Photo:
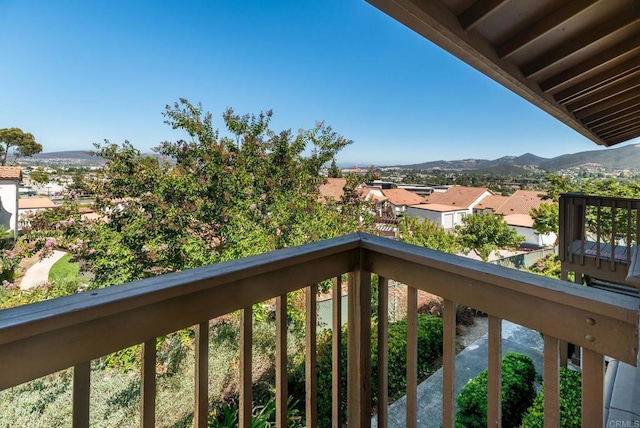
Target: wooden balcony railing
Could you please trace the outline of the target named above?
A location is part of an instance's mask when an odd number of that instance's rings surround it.
[[[592,196],[574,193],[561,195],[559,210],[559,256],[562,263],[562,275],[565,280],[569,271],[575,272],[575,281],[581,284],[584,278],[594,278],[634,286],[639,281],[631,281],[627,278],[629,266],[636,255],[634,249],[640,241],[640,232],[638,210],[640,206],[640,200],[623,198]]]
[[[286,426],[287,384],[286,357],[286,293],[303,288],[307,291],[306,350],[306,426],[317,427],[315,343],[315,283],[348,273],[347,421],[342,421],[339,410],[341,361],[340,354],[340,298],[333,299],[333,426],[368,427],[371,423],[371,372],[379,371],[379,426],[386,427],[387,354],[387,278],[408,284],[407,426],[417,427],[417,290],[422,290],[444,297],[443,394],[443,427],[454,427],[455,303],[471,306],[489,314],[489,388],[488,392],[489,426],[500,426],[501,392],[501,322],[502,318],[544,333],[545,426],[559,426],[559,340],[583,346],[583,426],[602,426],[604,354],[635,365],[638,341],[638,300],[389,240],[360,233],[326,241],[61,298],[0,312],[0,390],[73,366],[73,426],[89,426],[90,382],[90,360],[136,344],[143,344],[141,426],[153,427],[155,415],[155,337],[196,325],[196,364],[194,401],[195,427],[207,426],[208,320],[233,311],[241,310],[240,427],[251,426],[251,384],[252,304],[277,298],[276,393],[278,426]],[[379,275],[379,367],[371,367],[371,273]]]

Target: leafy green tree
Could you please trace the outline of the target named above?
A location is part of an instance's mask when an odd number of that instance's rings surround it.
[[[554,201],[557,203],[561,194],[571,192],[575,192],[579,190],[568,178],[552,174],[546,174],[545,177],[547,194],[541,199]]]
[[[533,228],[538,234],[545,235],[551,233],[555,233],[557,238],[559,231],[559,207],[557,202],[551,202],[549,203],[543,203],[537,208],[532,208],[530,215],[534,221]]]
[[[428,248],[453,254],[458,253],[461,249],[460,245],[455,235],[446,231],[435,223],[427,219],[422,222],[418,217],[412,216],[406,216],[401,221],[399,225],[399,239],[408,243],[421,246]]]
[[[0,130],[0,165],[6,165],[9,153],[13,149],[14,160],[21,157],[29,157],[42,151],[42,145],[36,142],[35,137],[30,133],[26,133],[18,128],[4,128]]]
[[[492,252],[499,249],[515,249],[523,242],[524,238],[518,234],[506,224],[502,218],[488,213],[479,213],[465,216],[462,220],[463,225],[456,225],[455,230],[460,243],[464,251],[474,251],[485,263],[489,258]]]
[[[222,115],[226,132],[222,133],[214,127],[212,115],[201,108],[183,99],[165,110],[166,124],[187,133],[188,139],[162,143],[156,150],[160,157],[143,156],[131,143],[98,145],[96,154],[107,160],[106,166],[88,185],[96,197],[96,207],[105,213],[106,221],[98,221],[78,237],[82,242],[75,249],[95,276],[95,285],[109,285],[228,260],[332,237],[367,228],[370,218],[365,216],[366,206],[359,198],[350,198],[326,205],[320,201],[318,188],[322,181],[320,169],[350,142],[322,123],[295,135],[289,130],[275,132],[269,129],[272,112],[242,116],[229,109]],[[355,182],[348,181],[346,194],[355,194]],[[302,155],[310,144],[314,150],[310,156]]]
[[[335,159],[333,159],[330,166],[328,170],[328,177],[331,178],[340,178],[342,177],[342,173],[340,169],[338,167],[336,163]]]
[[[33,182],[41,184],[45,184],[49,182],[49,176],[47,172],[41,167],[37,168],[31,172],[31,179]]]

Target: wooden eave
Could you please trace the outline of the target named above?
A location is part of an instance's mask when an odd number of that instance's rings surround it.
[[[373,0],[366,1],[534,104],[599,145],[611,146],[640,136],[640,0]]]

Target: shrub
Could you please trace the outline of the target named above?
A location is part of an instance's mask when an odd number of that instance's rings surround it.
[[[564,367],[560,369],[560,398],[561,428],[577,428],[581,427],[581,374]],[[544,423],[544,395],[542,391],[535,399],[533,404],[527,411],[523,417],[521,428],[542,428]]]
[[[393,400],[405,395],[406,385],[406,334],[407,324],[405,320],[389,323],[389,360],[388,365],[389,387],[388,394]],[[442,319],[428,315],[418,314],[418,375],[420,380],[425,378],[434,370],[434,362],[441,356],[442,348]],[[317,355],[318,379],[318,426],[331,426],[331,421],[332,393],[331,384],[332,352],[331,331],[327,330],[318,335]],[[343,368],[341,382],[342,398],[342,414],[346,416],[347,366],[347,330],[345,326],[342,333],[341,356],[341,363]],[[304,362],[301,362],[290,376],[289,381],[289,392],[296,397],[304,397]],[[373,324],[372,329],[371,355],[372,361],[372,407],[377,401],[377,325]]]
[[[389,323],[388,342],[389,352],[388,375],[388,394],[391,399],[395,400],[406,394],[406,351],[407,321],[404,319],[396,322]],[[432,372],[434,360],[438,359],[442,354],[442,344],[443,324],[441,318],[419,314],[418,319],[418,375],[419,379],[425,378]],[[377,343],[377,326],[372,333],[372,367],[374,368],[372,376],[374,402],[377,402],[377,373],[375,369],[378,360]]]
[[[534,383],[536,379],[536,371],[532,361],[528,356],[518,353],[508,352],[502,362],[502,425],[506,427],[519,427],[524,412],[531,406],[535,396]],[[457,398],[458,411],[456,415],[456,426],[468,428],[487,427],[487,399],[488,389],[487,385],[488,371],[485,370],[469,381],[462,389]]]
[[[239,407],[236,401],[210,414],[208,420],[208,426],[211,428],[224,428],[238,426],[239,422]],[[275,427],[276,407],[275,398],[271,398],[263,405],[257,405],[252,408],[251,428],[266,428]],[[304,424],[297,408],[298,402],[289,397],[287,403],[287,412],[288,426],[292,428],[302,428]]]

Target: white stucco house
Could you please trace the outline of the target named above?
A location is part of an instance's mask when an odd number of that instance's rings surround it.
[[[407,215],[420,218],[422,221],[429,220],[437,224],[445,229],[453,228],[456,224],[460,224],[464,216],[468,214],[466,209],[450,205],[434,204],[421,204],[407,207]]]
[[[20,167],[8,166],[0,166],[0,224],[5,228],[15,234],[18,230],[18,195],[19,185],[22,178],[22,172]]]
[[[395,188],[391,189],[382,189],[382,192],[387,199],[387,205],[392,213],[396,216],[401,216],[406,212],[409,206],[421,204],[425,202],[424,198],[405,189]]]
[[[530,190],[519,190],[509,197],[507,201],[495,210],[495,214],[502,215],[506,223],[520,235],[525,238],[524,243],[535,246],[542,247],[554,246],[557,238],[555,233],[540,235],[533,229],[533,220],[529,214],[533,208],[539,208],[542,203],[548,203],[541,199],[545,192]]]
[[[422,219],[428,219],[446,229],[450,229],[461,223],[464,216],[473,213],[475,208],[486,198],[493,196],[493,193],[486,188],[481,188],[462,186],[449,186],[443,191],[436,191],[427,197],[426,203],[414,205],[407,208],[407,215],[411,215],[416,216]]]

